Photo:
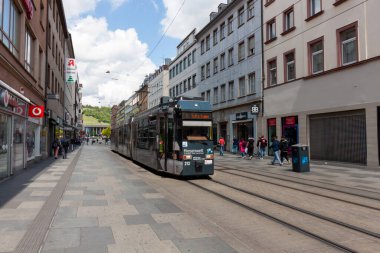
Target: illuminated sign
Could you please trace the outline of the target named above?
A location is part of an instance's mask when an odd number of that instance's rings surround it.
[[[182,118],[185,119],[195,119],[204,120],[208,120],[212,118],[212,114],[210,113],[191,113],[185,112],[182,114]]]
[[[1,89],[0,87],[0,105],[3,109],[25,117],[26,116],[26,112],[27,104],[18,98],[6,89]]]

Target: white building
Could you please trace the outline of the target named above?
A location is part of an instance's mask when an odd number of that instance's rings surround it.
[[[174,58],[169,66],[169,96],[173,98],[178,96],[193,97],[199,97],[200,93],[198,89],[198,85],[197,68],[198,67],[196,58],[197,44],[195,37],[195,28],[190,34],[185,37],[177,47],[177,56]]]
[[[163,65],[153,73],[148,76],[145,80],[144,82],[146,82],[148,86],[148,109],[152,108],[158,105],[159,105],[161,97],[164,96],[168,96],[169,94],[169,77],[168,70],[169,68],[167,64]],[[166,58],[166,63],[169,64],[171,60],[167,59]]]
[[[261,134],[261,118],[260,113],[262,105],[261,64],[262,64],[261,49],[261,5],[260,1],[248,0],[229,1],[225,4],[221,3],[218,7],[218,11],[210,13],[210,21],[196,36],[199,46],[198,76],[200,76],[200,88],[201,96],[206,100],[210,101],[213,107],[214,133],[218,133],[213,139],[223,136],[226,141],[228,151],[232,146],[233,137],[242,138],[254,137],[257,141],[257,136]]]
[[[380,71],[380,39],[378,29],[378,13],[380,9],[380,1],[372,0],[367,1],[357,0],[293,0],[283,1],[267,0],[263,2],[264,38],[264,67],[266,75],[264,94],[264,114],[266,125],[265,129],[267,137],[284,135],[293,143],[309,144],[311,159],[327,160],[362,164],[379,168],[380,89],[379,85]]]

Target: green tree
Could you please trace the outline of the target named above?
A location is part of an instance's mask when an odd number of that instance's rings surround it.
[[[108,137],[106,138],[110,138],[111,132],[111,128],[109,127],[105,128],[107,129],[102,130],[102,135]]]

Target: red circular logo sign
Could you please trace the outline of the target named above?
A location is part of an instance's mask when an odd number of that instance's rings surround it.
[[[39,107],[35,107],[31,110],[32,114],[36,117],[40,117],[41,116],[43,112],[41,108]]]

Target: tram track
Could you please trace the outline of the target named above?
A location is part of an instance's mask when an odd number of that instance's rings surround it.
[[[369,230],[358,227],[320,214],[297,207],[274,199],[227,184],[218,180],[211,179],[207,181],[238,192],[246,194],[254,198],[258,198],[265,201],[278,206],[281,208],[286,208],[292,210],[292,212],[297,212],[327,223],[339,227],[347,232],[347,230],[355,233],[359,233],[366,237],[372,238],[370,240],[375,240],[380,246],[380,234]],[[209,187],[200,185],[192,181],[187,181],[192,185],[217,196],[229,202],[237,205],[255,213],[275,221],[292,229],[314,238],[320,241],[346,252],[362,252],[355,249],[353,249],[343,244],[335,242],[317,233],[309,231],[301,226],[296,225],[291,222],[286,221],[257,208],[232,198],[226,195],[211,189]]]
[[[224,170],[218,170],[219,173],[223,173],[234,176],[252,180],[259,182],[265,183],[281,187],[294,190],[296,191],[300,191],[300,190],[304,193],[312,194],[313,195],[326,198],[343,202],[349,204],[355,205],[357,206],[366,208],[380,212],[380,208],[375,206],[365,204],[337,197],[334,197],[327,194],[323,194],[312,191],[291,186],[281,183],[272,182],[267,180],[260,179],[249,176],[246,176],[228,171]],[[323,188],[321,189],[325,190],[330,191],[334,192],[335,191]],[[376,201],[378,200],[369,199],[372,201]],[[312,187],[318,188],[320,188],[316,186]],[[348,196],[348,193],[341,193],[343,194],[347,194]],[[274,180],[278,180],[280,179],[276,179]],[[355,197],[359,197],[357,196],[355,195]]]

